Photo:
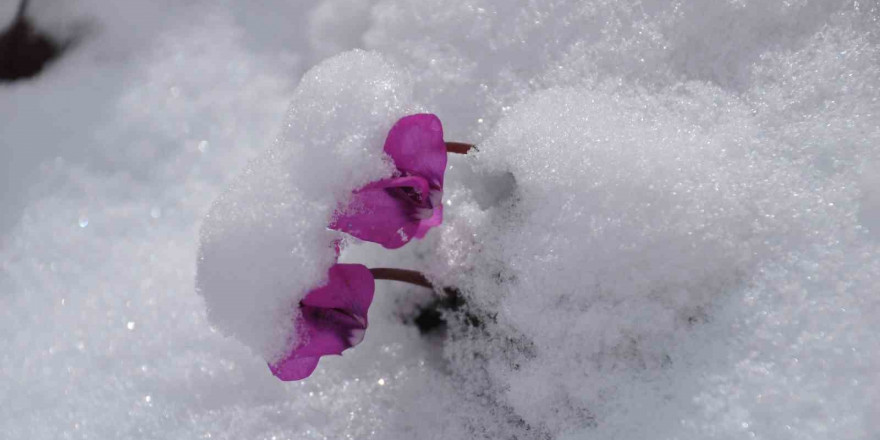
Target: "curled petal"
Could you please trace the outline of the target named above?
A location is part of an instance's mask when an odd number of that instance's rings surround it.
[[[425,177],[432,186],[442,188],[444,175],[447,162],[447,152],[443,137],[442,124],[437,116],[430,114],[417,114],[403,117],[390,129],[383,149],[394,161],[396,167],[406,175],[415,175]]]
[[[301,301],[301,306],[323,309],[337,310],[363,321],[363,325],[367,326],[367,311],[373,299],[375,281],[370,271],[366,266],[358,264],[336,264],[330,268],[327,285],[313,290]]]
[[[320,358],[316,356],[300,357],[290,356],[277,363],[269,365],[271,371],[275,376],[284,381],[302,380],[310,376],[316,368]]]
[[[336,264],[330,268],[327,284],[309,292],[300,303],[300,315],[296,318],[299,340],[289,354],[283,359],[268,366],[275,376],[283,380],[299,380],[309,376],[316,367],[320,356],[341,354],[344,350],[354,346],[362,341],[368,324],[367,313],[374,294],[374,278],[365,266],[357,264]]]
[[[403,246],[414,238],[423,238],[431,228],[442,223],[442,202],[444,174],[447,162],[447,154],[441,122],[434,114],[418,114],[403,117],[390,129],[383,149],[393,160],[397,169],[397,177],[374,182],[354,192],[349,205],[337,213],[329,228],[348,233],[360,239],[377,243],[386,248],[395,249]]]
[[[389,249],[396,249],[408,243],[412,238],[424,236],[424,232],[418,236],[420,224],[425,218],[430,219],[435,218],[435,213],[425,211],[433,209],[431,203],[431,189],[426,179],[418,176],[407,176],[374,182],[355,192],[346,210],[338,214],[328,227],[332,229],[348,233],[360,239],[377,243]]]
[[[424,237],[431,228],[439,225],[442,223],[443,215],[442,194],[442,190],[437,190],[435,189],[430,191],[429,196],[432,206],[428,215],[420,221],[413,237],[420,239]]]

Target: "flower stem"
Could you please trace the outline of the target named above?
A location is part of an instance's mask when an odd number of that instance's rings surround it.
[[[387,280],[403,282],[431,289],[436,290],[435,286],[420,272],[411,270],[392,268],[369,268],[375,280]],[[454,287],[446,287],[441,289],[452,302],[459,303],[461,296],[460,291]]]
[[[380,280],[388,280],[404,282],[433,289],[434,287],[432,283],[421,273],[417,271],[392,268],[369,268],[370,271],[375,279]]]
[[[413,322],[417,325],[421,333],[427,333],[438,327],[446,325],[446,319],[443,314],[442,310],[458,310],[465,305],[465,301],[460,291],[452,286],[441,289],[445,295],[420,308],[420,312]],[[421,273],[417,271],[392,268],[369,268],[375,280],[388,280],[404,282],[436,290],[434,285]],[[465,312],[466,322],[472,326],[483,326],[480,318],[469,312]]]
[[[471,144],[456,142],[446,142],[447,153],[466,154],[471,150],[478,151],[475,145]]]

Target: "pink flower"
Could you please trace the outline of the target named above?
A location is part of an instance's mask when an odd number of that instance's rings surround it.
[[[417,114],[401,118],[389,131],[383,150],[392,158],[397,169],[396,176],[371,183],[355,191],[348,207],[337,215],[330,225],[331,229],[348,233],[360,239],[377,243],[389,249],[399,248],[414,238],[423,238],[429,229],[442,223],[442,205],[443,181],[447,160],[447,152],[440,120],[434,114]]]
[[[368,324],[367,315],[374,293],[374,279],[368,268],[359,264],[335,264],[329,270],[327,285],[312,289],[299,304],[299,312],[295,324],[299,338],[293,349],[284,359],[269,365],[270,369],[275,376],[284,381],[300,380],[310,376],[315,369],[322,355],[340,355],[343,351],[360,343],[363,339]]]

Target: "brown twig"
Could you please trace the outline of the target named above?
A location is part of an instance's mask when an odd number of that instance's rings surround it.
[[[439,327],[445,327],[446,321],[442,310],[456,311],[466,304],[460,291],[452,286],[441,289],[445,295],[435,299],[427,305],[421,308],[418,314],[413,320],[421,333],[428,333]],[[388,280],[404,282],[432,289],[436,289],[434,285],[421,273],[417,271],[392,268],[371,268],[370,270],[375,280]],[[482,319],[467,311],[465,317],[468,324],[472,326],[482,326]]]
[[[380,280],[390,280],[403,282],[433,289],[434,287],[432,283],[421,273],[417,271],[392,268],[371,268],[370,271],[375,279]]]
[[[466,154],[471,150],[478,151],[475,145],[471,144],[456,142],[446,142],[447,153]]]

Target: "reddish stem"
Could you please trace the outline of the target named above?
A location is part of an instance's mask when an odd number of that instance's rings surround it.
[[[390,280],[403,282],[433,289],[434,287],[423,274],[417,271],[392,268],[371,268],[370,271],[375,279],[380,280]]]
[[[477,151],[475,145],[471,144],[456,142],[446,142],[447,153],[466,154],[471,150]]]

